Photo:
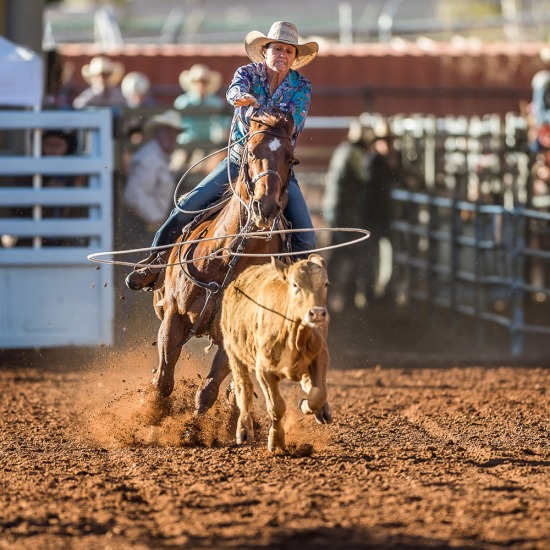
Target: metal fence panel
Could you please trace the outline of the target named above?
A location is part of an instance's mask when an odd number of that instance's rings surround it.
[[[550,225],[550,214],[533,210],[520,206],[510,209],[500,205],[487,205],[394,189],[392,196],[396,206],[396,216],[392,224],[395,268],[394,283],[403,300],[420,300],[451,309],[454,313],[473,316],[481,339],[485,323],[490,322],[507,328],[510,336],[510,353],[517,356],[526,351],[525,335],[550,336],[550,324],[547,304],[550,297],[550,249],[541,246],[541,242],[529,230],[535,222]]]
[[[113,343],[114,313],[113,271],[109,265],[98,268],[87,260],[87,254],[113,249],[112,126],[110,109],[100,109],[92,111],[3,111],[0,116],[0,239],[0,348],[36,348],[109,344]],[[60,157],[41,157],[41,134],[48,129],[60,129],[78,134],[79,147],[74,155]],[[49,187],[50,176],[62,178],[77,175],[85,182],[82,187]]]

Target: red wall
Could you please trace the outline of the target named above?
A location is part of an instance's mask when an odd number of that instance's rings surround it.
[[[543,44],[491,44],[478,47],[457,47],[449,44],[429,43],[424,49],[412,43],[399,47],[382,44],[370,44],[347,46],[321,44],[319,57],[301,71],[312,80],[314,94],[310,115],[355,115],[363,111],[378,112],[385,115],[420,113],[438,115],[479,115],[517,111],[521,100],[529,101],[531,96],[531,80],[534,74],[545,67],[538,54]],[[103,53],[124,63],[126,71],[139,70],[150,76],[156,98],[168,106],[181,91],[178,84],[179,73],[197,62],[205,63],[223,74],[223,91],[229,83],[236,67],[248,62],[242,45],[202,45],[150,46],[134,45]],[[99,51],[90,45],[62,45],[59,50],[74,67],[74,93],[85,87],[79,70]]]

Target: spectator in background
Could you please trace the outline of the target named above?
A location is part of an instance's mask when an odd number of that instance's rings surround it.
[[[83,66],[81,72],[84,80],[90,85],[73,100],[73,107],[77,109],[94,106],[95,107],[107,107],[122,108],[127,104],[119,85],[124,73],[124,68],[121,63],[115,62],[104,56],[98,56],[91,59],[90,63]]]
[[[121,90],[128,108],[150,107],[155,105],[155,102],[150,94],[151,86],[149,78],[143,73],[136,71],[131,71],[124,76],[121,83]]]
[[[179,83],[184,93],[177,97],[173,104],[175,108],[185,113],[186,110],[195,110],[199,107],[203,107],[208,112],[222,112],[225,108],[225,102],[217,93],[221,86],[222,78],[219,72],[213,71],[203,64],[195,64],[188,70],[180,72]],[[211,117],[207,116],[185,117],[187,131],[179,139],[180,143],[216,141],[221,141],[216,134],[216,126],[211,124]]]
[[[76,152],[78,144],[77,137],[75,132],[66,132],[62,130],[52,129],[44,132],[42,136],[42,155],[46,157],[57,156],[65,156],[72,155]],[[42,185],[46,188],[61,188],[78,187],[82,188],[86,187],[86,178],[81,175],[53,174],[55,175],[44,175]],[[50,206],[42,208],[42,218],[86,218],[88,215],[88,208],[81,206]],[[68,237],[59,238],[53,237],[48,237],[43,239],[43,246],[86,246],[86,239],[76,237],[72,238]]]
[[[150,94],[151,84],[149,78],[143,73],[137,71],[133,71],[126,74],[122,80],[121,85],[121,90],[126,102],[127,109],[124,115],[122,132],[124,136],[129,138],[131,142],[134,146],[141,144],[143,137],[143,127],[145,115],[144,111],[132,113],[128,111],[135,109],[146,109],[150,107],[154,107],[156,103]]]
[[[209,69],[205,64],[195,64],[190,69],[180,72],[179,83],[184,93],[178,96],[174,102],[174,108],[182,112],[185,117],[185,127],[187,131],[178,138],[179,143],[183,145],[196,145],[196,148],[186,153],[182,148],[178,162],[182,169],[193,165],[222,144],[226,142],[229,130],[230,116],[226,112],[226,102],[218,94],[222,81],[221,73]],[[223,152],[213,157],[198,165],[195,174],[196,181],[189,184],[198,183],[203,176],[214,168],[223,157]]]
[[[176,140],[181,130],[181,118],[179,113],[174,110],[167,110],[148,119],[143,128],[144,143],[135,152],[130,161],[126,185],[121,198],[122,205],[118,228],[117,245],[125,251],[142,247],[144,240],[152,239],[158,227],[172,207],[176,180],[169,167],[172,154],[176,145]],[[127,338],[129,344],[138,333],[149,334],[156,326],[157,320],[155,316],[147,313],[150,309],[150,297],[143,293],[134,293],[126,297],[119,308],[123,329],[122,339]]]
[[[531,186],[529,200],[531,205],[535,206],[539,202],[541,197],[547,197],[550,193],[550,70],[541,70],[536,73],[532,80],[532,99],[525,113],[528,124],[528,132],[529,148],[533,155],[531,170]],[[542,48],[540,56],[545,63],[550,63],[550,48]]]
[[[529,206],[539,211],[546,213],[550,212],[550,70],[545,69],[537,72],[532,79],[532,99],[527,113],[529,146],[532,154],[530,172],[530,185],[528,199]],[[528,233],[529,247],[538,250],[546,251],[550,249],[550,235],[549,222],[542,220],[531,220]],[[550,268],[546,262],[534,255],[529,261],[529,274],[531,285],[536,288],[542,288],[548,285],[550,278]],[[543,47],[540,53],[540,58],[546,65],[550,64],[550,47]],[[541,292],[537,292],[533,294],[533,301],[544,301],[548,298]]]
[[[125,190],[123,195],[124,211],[127,219],[123,226],[124,234],[122,240],[125,248],[140,248],[143,242],[153,238],[159,225],[165,220],[173,205],[173,196],[176,184],[176,180],[170,169],[171,156],[176,146],[177,137],[181,131],[181,115],[174,110],[168,110],[163,113],[150,118],[144,126],[144,137],[146,141],[134,154],[130,162]]]
[[[74,68],[74,63],[68,62],[55,48],[45,49],[45,75],[44,98],[44,108],[57,108],[61,109],[70,108],[71,104],[70,101]]]
[[[353,246],[334,249],[328,263],[330,280],[333,286],[332,309],[337,312],[356,307],[361,308],[374,300],[378,268],[380,239],[388,234],[390,217],[389,208],[390,181],[394,178],[388,160],[389,152],[388,141],[390,137],[386,124],[374,124],[366,113],[351,122],[346,140],[337,147],[332,155],[327,175],[322,217],[333,227],[365,228],[372,233],[368,240]],[[350,240],[350,235],[342,232],[333,234],[333,244],[341,244]]]
[[[390,246],[391,205],[391,187],[396,184],[399,176],[399,164],[393,146],[393,138],[388,123],[383,120],[378,120],[373,127],[373,140],[367,149],[366,156],[366,191],[364,207],[365,225],[371,232],[371,236],[367,242],[368,248],[365,265],[365,292],[366,302],[371,304],[377,299],[390,294],[387,280],[386,287],[382,288],[381,272],[385,271],[388,277],[391,276],[392,265],[390,257],[382,257],[382,246],[383,242]]]
[[[72,155],[76,152],[78,143],[75,132],[66,132],[62,130],[52,129],[44,132],[42,136],[42,156],[63,156]],[[45,175],[43,178],[43,187],[83,187],[87,184],[85,177],[81,175]],[[63,212],[58,212],[57,217],[62,216]]]

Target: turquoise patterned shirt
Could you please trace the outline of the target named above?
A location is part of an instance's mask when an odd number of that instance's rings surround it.
[[[274,106],[278,107],[285,113],[292,113],[295,125],[292,137],[292,145],[296,147],[296,139],[303,129],[310,105],[311,97],[311,85],[308,79],[296,71],[291,69],[272,97],[270,95],[267,77],[267,69],[265,63],[252,63],[237,69],[226,95],[228,102],[234,106],[234,101],[246,94],[251,94],[256,98],[262,109]],[[241,140],[248,130],[250,114],[249,106],[236,107],[233,119],[234,128],[232,136],[233,140]],[[241,120],[247,125],[244,127]]]

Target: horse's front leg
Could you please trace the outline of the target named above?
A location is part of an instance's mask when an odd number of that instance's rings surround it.
[[[218,396],[220,386],[230,372],[229,361],[225,350],[220,346],[217,351],[213,360],[210,371],[205,382],[197,392],[195,406],[195,415],[203,414],[211,408],[215,402]]]
[[[174,376],[175,366],[179,358],[183,344],[188,340],[190,328],[189,323],[173,306],[165,312],[158,334],[158,346],[159,362],[158,367],[154,373],[152,383],[161,398],[170,396],[174,388]]]

